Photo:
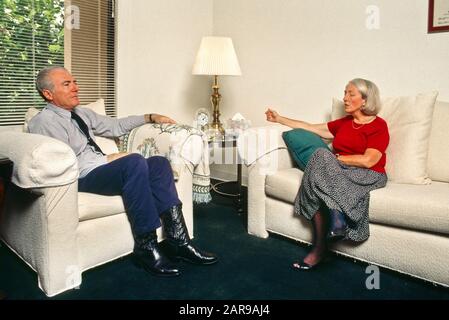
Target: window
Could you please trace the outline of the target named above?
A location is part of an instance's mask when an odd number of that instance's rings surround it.
[[[65,55],[65,65],[72,73],[77,80],[80,87],[80,91],[79,96],[81,105],[90,103],[100,98],[105,99],[106,114],[112,116],[116,116],[115,95],[115,35],[114,12],[114,4],[112,0],[72,0],[66,2],[66,20],[70,17],[71,21],[66,22]]]
[[[41,108],[46,105],[35,89],[35,78],[39,70],[49,65],[63,65],[72,72],[77,79],[80,86],[80,98],[81,104],[86,104],[104,97],[108,115],[116,116],[115,101],[115,66],[114,57],[115,29],[113,0],[32,0],[0,0],[0,125],[19,125],[23,123],[24,114],[30,106]]]
[[[23,116],[27,109],[32,106],[41,107],[45,104],[36,91],[34,82],[36,73],[42,68],[50,64],[62,65],[64,61],[63,32],[63,2],[57,0],[53,1],[43,0],[2,0],[0,4],[0,125],[11,125],[23,123]]]

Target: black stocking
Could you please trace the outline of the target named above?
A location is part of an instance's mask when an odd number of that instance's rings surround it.
[[[327,223],[326,214],[321,210],[317,211],[312,220],[314,233],[313,236],[313,245],[312,249],[309,253],[304,259],[305,263],[312,266],[318,264],[322,260],[325,255],[327,251],[327,243],[326,239],[327,229]]]

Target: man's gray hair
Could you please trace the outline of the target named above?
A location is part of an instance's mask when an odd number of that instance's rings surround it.
[[[66,70],[64,67],[60,66],[51,66],[43,69],[39,72],[36,78],[36,88],[42,98],[47,101],[47,100],[43,94],[43,90],[46,90],[53,91],[54,87],[54,85],[49,76],[53,71],[58,70]]]
[[[363,99],[365,100],[365,105],[362,106],[361,109],[362,112],[367,115],[377,115],[381,108],[380,94],[377,86],[372,82],[368,80],[359,78],[356,78],[348,82],[355,86],[361,94]]]

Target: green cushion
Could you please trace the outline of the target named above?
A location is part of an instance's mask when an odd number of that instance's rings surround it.
[[[329,148],[317,134],[307,131],[303,129],[294,129],[289,131],[283,132],[282,136],[294,160],[300,169],[304,170],[310,158],[315,151],[319,148],[325,148],[329,150]]]

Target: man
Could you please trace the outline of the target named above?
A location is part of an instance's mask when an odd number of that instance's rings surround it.
[[[147,159],[137,154],[119,153],[104,155],[93,139],[94,134],[107,137],[120,136],[145,123],[176,123],[171,118],[157,114],[148,114],[141,116],[132,116],[120,119],[115,119],[97,114],[89,109],[79,107],[78,86],[73,76],[64,67],[49,67],[40,71],[36,80],[36,88],[47,103],[46,107],[29,122],[29,132],[50,136],[64,142],[73,149],[77,157],[80,173],[78,184],[79,191],[107,195],[121,195],[124,203],[135,241],[134,254],[139,265],[151,273],[160,276],[178,276],[180,272],[170,259],[180,259],[197,264],[212,264],[218,261],[216,255],[201,251],[192,244],[183,218],[182,205],[178,197],[170,164],[164,157],[156,156]],[[167,239],[167,250],[163,253],[158,245],[156,231],[161,225],[161,220]]]

